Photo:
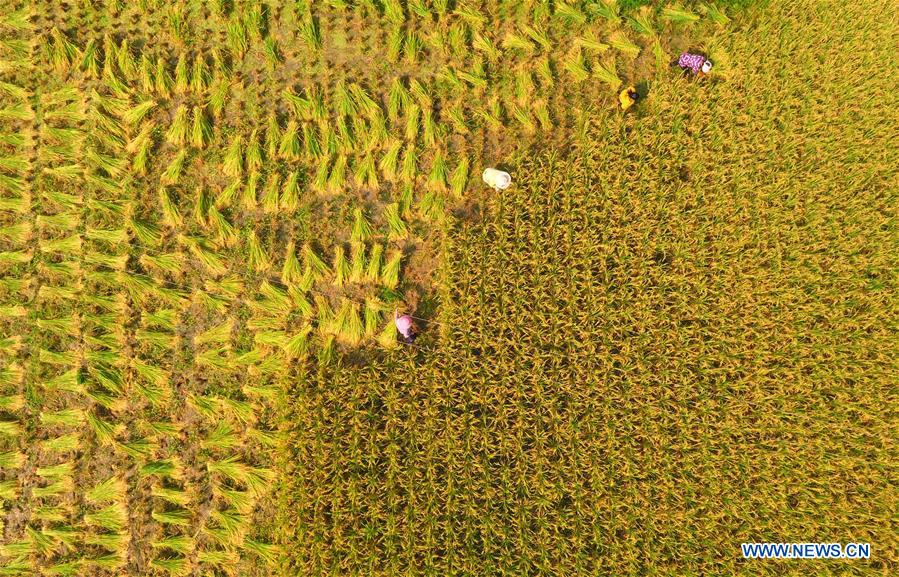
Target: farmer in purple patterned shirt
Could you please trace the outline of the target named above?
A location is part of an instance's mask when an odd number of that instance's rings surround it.
[[[708,73],[712,67],[712,62],[703,56],[702,55],[685,52],[682,53],[677,61],[677,65],[684,70],[690,70],[694,75],[701,76]]]

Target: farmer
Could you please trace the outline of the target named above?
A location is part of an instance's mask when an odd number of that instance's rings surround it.
[[[413,320],[409,315],[405,315],[399,316],[395,311],[395,325],[398,331],[401,335],[402,339],[405,344],[412,344],[416,337]]]
[[[704,56],[697,54],[693,54],[688,52],[684,52],[679,57],[676,63],[679,67],[685,71],[688,71],[697,76],[702,76],[709,73],[712,67],[712,62]]]
[[[627,111],[638,100],[639,96],[634,86],[630,86],[622,90],[619,96],[619,101],[622,111]]]

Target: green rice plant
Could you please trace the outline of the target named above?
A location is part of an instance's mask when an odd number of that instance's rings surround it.
[[[279,202],[279,208],[289,214],[293,214],[300,206],[300,192],[298,171],[294,170],[289,173],[281,191]]]
[[[393,251],[388,257],[388,258],[382,269],[380,281],[383,286],[392,290],[398,286],[401,263],[403,255],[401,251]]]
[[[625,32],[621,30],[617,30],[611,34],[608,39],[609,44],[613,47],[631,58],[636,58],[640,51],[640,48],[632,41],[628,38]]]
[[[682,6],[675,5],[673,6],[666,6],[662,8],[661,17],[662,18],[674,24],[691,24],[699,20],[700,16],[682,7]]]
[[[81,436],[77,433],[69,433],[71,434],[62,435],[44,440],[41,444],[41,448],[48,453],[65,453],[80,450],[82,447],[82,441]]]
[[[171,124],[166,134],[166,139],[170,144],[181,147],[187,142],[189,130],[188,113],[186,106],[179,106],[175,113]]]
[[[562,63],[563,68],[568,72],[572,80],[575,84],[579,84],[590,77],[590,72],[580,47],[576,47],[566,55]]]
[[[42,556],[50,555],[55,547],[56,543],[42,532],[36,531],[30,527],[26,526],[26,533],[34,546],[36,553]]]
[[[85,154],[87,161],[91,163],[95,169],[103,170],[112,177],[120,177],[125,171],[125,160],[108,155],[100,153],[93,149],[89,149]]]
[[[219,255],[214,252],[206,243],[204,239],[190,237],[183,235],[178,235],[179,242],[186,246],[190,252],[204,267],[207,271],[216,276],[221,276],[227,272],[227,268]]]
[[[18,437],[21,433],[21,424],[17,421],[7,421],[3,420],[5,421],[0,421],[0,435],[11,437]]]
[[[279,197],[280,193],[280,175],[276,172],[272,172],[269,176],[268,180],[262,194],[261,202],[263,211],[267,214],[277,214],[278,212],[280,201]]]
[[[128,513],[124,503],[117,502],[97,511],[85,513],[83,519],[86,525],[90,527],[96,527],[108,530],[114,532],[120,532],[127,526],[128,518]]]
[[[594,67],[593,74],[602,81],[610,86],[613,90],[617,90],[621,86],[622,82],[618,75],[615,61],[613,58],[599,63]]]
[[[246,241],[246,245],[248,261],[249,266],[258,273],[263,272],[271,268],[271,262],[261,242],[256,234],[255,230],[251,229],[247,232]]]
[[[198,149],[203,149],[212,137],[213,131],[208,119],[200,106],[194,106],[192,112],[191,144]]]
[[[305,123],[302,128],[303,134],[301,139],[302,145],[302,152],[307,161],[321,156],[321,149],[318,141],[315,136],[313,127]]]
[[[381,331],[377,337],[376,340],[381,347],[389,350],[398,348],[399,344],[397,340],[397,331],[392,319]]]

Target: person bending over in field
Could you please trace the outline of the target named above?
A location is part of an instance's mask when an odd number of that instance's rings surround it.
[[[414,323],[412,318],[408,315],[399,316],[395,311],[395,325],[402,338],[403,342],[406,344],[412,344],[417,336],[416,332],[414,330]]]
[[[681,69],[696,76],[702,76],[709,73],[712,67],[712,62],[704,56],[697,54],[693,54],[688,52],[684,52],[679,57],[676,63]]]
[[[639,95],[634,86],[630,86],[622,90],[619,96],[619,104],[622,111],[626,111],[638,101]]]

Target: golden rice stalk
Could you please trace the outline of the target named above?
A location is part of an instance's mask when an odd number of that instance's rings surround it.
[[[365,245],[361,243],[355,242],[351,245],[350,271],[348,277],[349,282],[354,283],[360,283],[364,281],[365,273]]]
[[[299,208],[300,200],[300,193],[298,172],[295,170],[290,172],[283,186],[279,202],[279,208],[289,214],[293,213]]]
[[[194,106],[192,112],[193,119],[191,133],[191,142],[193,146],[202,150],[212,137],[212,128],[202,108],[198,106]]]
[[[610,86],[613,90],[617,90],[621,86],[622,82],[618,75],[615,60],[612,58],[597,64],[594,69],[593,74],[598,78]]]
[[[627,34],[622,30],[618,30],[610,34],[608,41],[610,45],[630,58],[635,58],[639,55],[640,47],[628,38]]]
[[[399,278],[401,261],[403,256],[401,251],[394,251],[389,257],[382,269],[380,282],[384,286],[392,290],[396,288],[399,283]]]
[[[262,205],[263,211],[267,214],[277,214],[280,202],[279,196],[280,192],[280,175],[273,171],[270,174],[262,195]]]
[[[261,242],[256,234],[255,230],[250,229],[248,233],[246,242],[248,261],[249,266],[256,272],[263,272],[267,270],[271,267],[271,262]]]
[[[569,74],[576,85],[589,78],[590,72],[580,47],[576,47],[575,49],[570,51],[565,57],[562,63],[563,67]]]
[[[335,249],[332,265],[334,272],[333,284],[338,287],[344,286],[349,276],[349,265],[346,258],[344,246],[338,245]]]

